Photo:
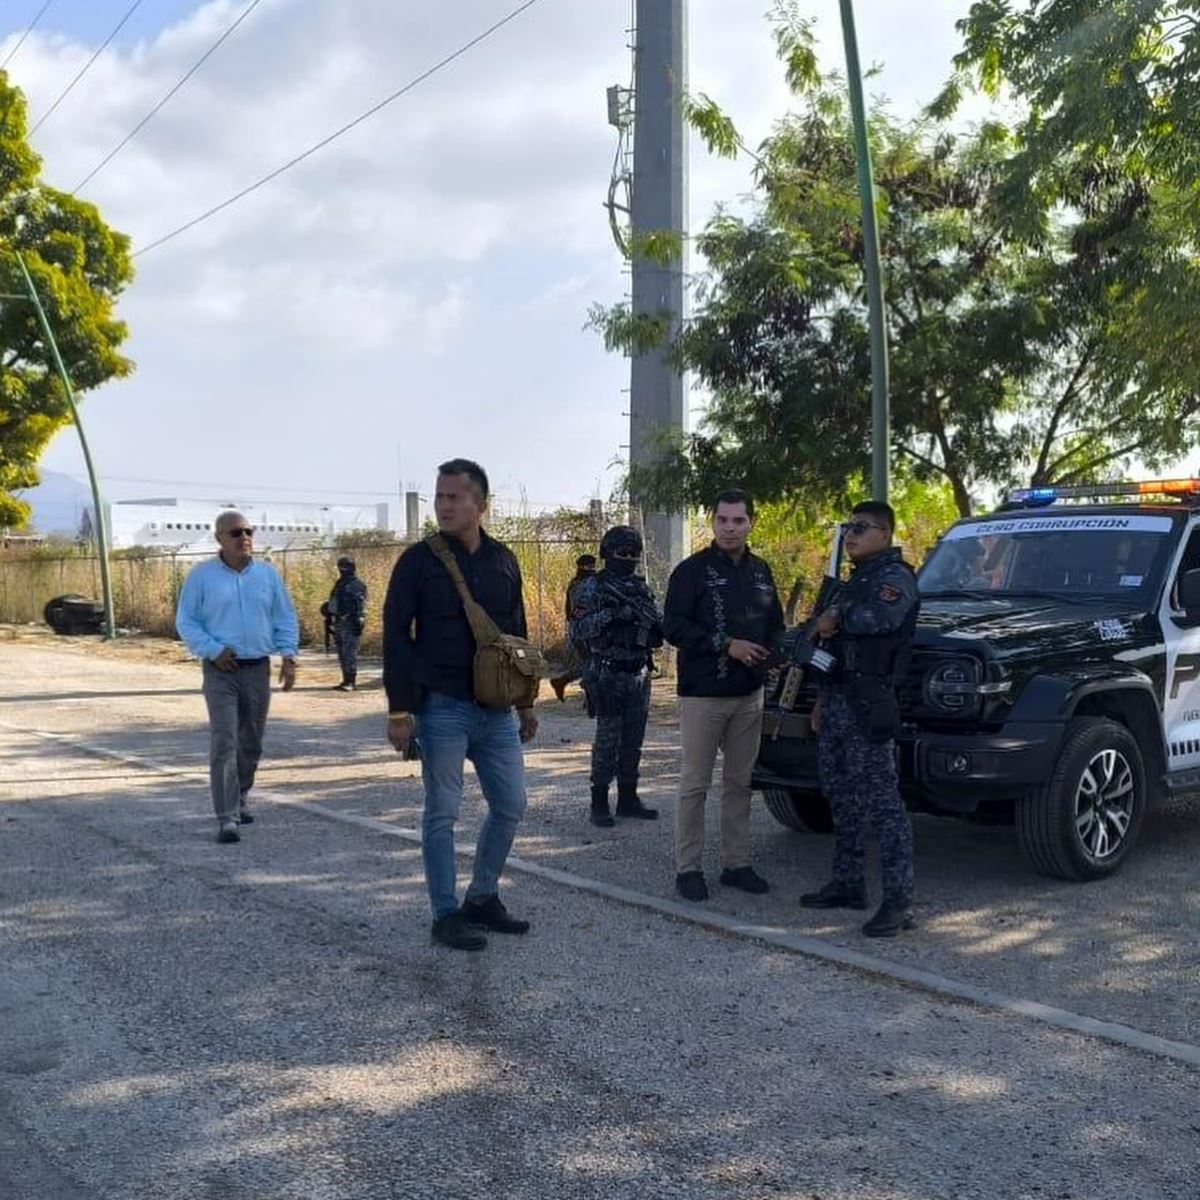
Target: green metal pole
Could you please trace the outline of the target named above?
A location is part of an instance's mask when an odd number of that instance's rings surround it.
[[[852,0],[840,0],[850,98],[855,137],[859,185],[862,201],[872,372],[872,497],[886,502],[890,489],[889,453],[890,447],[889,375],[883,272],[880,258],[875,189],[862,78]]]
[[[91,487],[105,617],[104,637],[109,640],[115,637],[115,620],[113,594],[110,573],[108,541],[105,519],[98,480],[83,426],[78,413],[72,384],[59,350],[58,345],[30,274],[20,253],[14,251],[52,355],[54,363],[63,384],[73,421],[77,430]]]

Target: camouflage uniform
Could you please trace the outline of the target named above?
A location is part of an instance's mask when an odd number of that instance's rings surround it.
[[[618,815],[632,815],[632,810],[641,808],[636,792],[650,698],[650,652],[663,643],[662,616],[644,579],[632,572],[622,573],[608,564],[601,572],[582,581],[576,589],[569,637],[585,663],[582,678],[591,714],[596,717],[597,727],[591,755],[591,781],[594,810],[607,809],[607,792],[615,776],[618,784]]]
[[[873,829],[880,843],[884,899],[905,906],[912,902],[913,882],[911,822],[899,791],[893,740],[899,717],[894,680],[896,661],[912,638],[919,601],[915,575],[894,548],[859,563],[833,601],[840,614],[840,629],[830,648],[840,662],[834,678],[822,691],[819,757],[822,788],[831,805],[836,830],[833,869],[834,882],[857,888],[863,884],[866,831]]]

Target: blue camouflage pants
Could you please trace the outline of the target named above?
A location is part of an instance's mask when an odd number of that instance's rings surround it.
[[[866,736],[846,695],[838,691],[825,691],[823,695],[818,747],[821,784],[832,810],[835,826],[833,877],[839,883],[858,885],[863,882],[866,834],[870,826],[880,843],[884,899],[909,904],[913,893],[913,841],[911,821],[899,792],[893,742],[873,743]]]
[[[637,672],[626,672],[589,666],[584,673],[583,680],[596,715],[597,725],[592,749],[590,782],[593,786],[608,788],[615,776],[620,786],[631,787],[637,784],[650,700],[650,681],[648,669],[644,668]]]
[[[356,622],[339,620],[335,627],[335,638],[341,670],[345,678],[353,678],[357,671],[357,661],[360,636],[357,632]]]

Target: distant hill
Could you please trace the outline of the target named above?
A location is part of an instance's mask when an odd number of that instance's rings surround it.
[[[31,523],[34,531],[43,534],[61,534],[74,535],[78,530],[85,506],[90,506],[90,490],[85,483],[69,476],[50,471],[41,471],[42,481],[39,486],[18,493],[18,497],[31,505],[33,509]]]

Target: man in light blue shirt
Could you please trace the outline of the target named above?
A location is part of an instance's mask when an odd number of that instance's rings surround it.
[[[180,637],[203,664],[203,689],[210,720],[210,781],[220,843],[239,842],[239,825],[254,821],[245,803],[262,754],[262,741],[270,700],[270,654],[282,655],[280,683],[286,692],[294,688],[299,631],[295,610],[281,577],[271,564],[253,558],[253,530],[240,512],[229,511],[219,514],[214,532],[221,549],[217,556],[194,567],[183,582],[175,622]]]

